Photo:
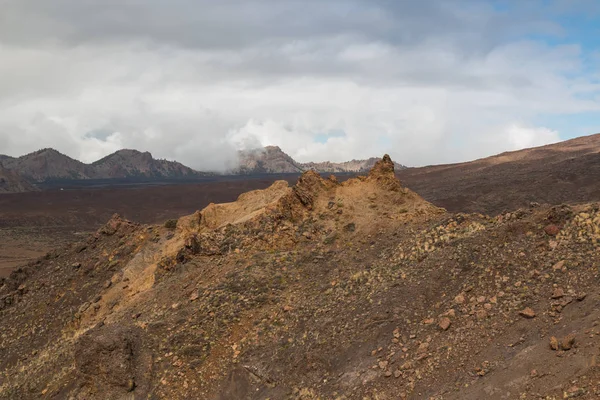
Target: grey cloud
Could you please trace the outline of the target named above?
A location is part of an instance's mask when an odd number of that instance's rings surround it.
[[[509,35],[529,33],[557,33],[559,27],[540,18],[533,7],[521,7],[525,11],[509,16],[497,12],[490,6],[475,0],[328,0],[221,0],[176,0],[172,1],[144,0],[113,2],[86,0],[57,0],[50,2],[34,0],[5,0],[0,18],[0,38],[9,43],[21,44],[42,42],[75,45],[98,42],[118,42],[132,40],[203,49],[237,49],[255,45],[261,42],[287,42],[299,39],[311,39],[341,35],[358,36],[368,41],[375,40],[400,46],[405,45],[411,46],[434,38],[456,38],[466,46],[462,50],[488,49]]]
[[[522,39],[538,34],[561,38],[565,31],[547,15],[559,12],[560,1],[550,4],[541,0],[490,3],[473,0],[225,0],[219,1],[197,0],[104,2],[87,0],[3,0],[0,17],[0,142],[14,156],[44,145],[53,147],[89,162],[123,146],[152,152],[155,156],[176,159],[199,169],[222,169],[230,165],[238,148],[269,144],[279,145],[303,161],[360,158],[388,151],[407,164],[456,161],[523,144],[514,137],[525,132],[531,143],[556,139],[558,134],[530,124],[536,114],[598,110],[597,89],[582,72],[582,52],[577,43],[552,47],[538,41]],[[347,132],[345,137],[317,143],[314,135],[335,130]]]

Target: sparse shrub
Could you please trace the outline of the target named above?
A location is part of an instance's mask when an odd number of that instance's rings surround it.
[[[169,219],[171,220],[167,220],[164,224],[165,228],[170,229],[175,229],[177,226],[178,221],[175,219]]]

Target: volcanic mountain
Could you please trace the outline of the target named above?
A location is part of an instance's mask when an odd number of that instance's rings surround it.
[[[318,162],[300,163],[296,161],[277,146],[266,146],[265,148],[259,149],[247,150],[238,152],[239,156],[239,166],[232,172],[238,174],[242,174],[287,173],[299,173],[310,170],[313,170],[320,173],[343,173],[347,172],[362,173],[368,172],[380,158],[371,158],[364,160],[355,160],[339,163],[327,162]],[[400,169],[407,168],[399,164],[395,163],[396,169]]]
[[[32,181],[39,182],[55,179],[105,179],[139,177],[154,178],[175,178],[203,176],[208,174],[196,171],[179,163],[171,161],[154,159],[150,153],[133,150],[120,150],[91,164],[85,164],[69,157],[53,149],[43,149],[17,158],[2,156],[0,163],[5,169],[11,170]]]
[[[86,179],[90,177],[91,171],[89,166],[77,160],[71,158],[53,149],[47,148],[16,158],[5,156],[0,159],[1,165],[6,169],[11,170],[26,178],[36,182],[40,182],[49,179],[63,178],[74,179]]]
[[[34,186],[17,174],[12,171],[4,169],[0,166],[0,193],[14,193],[31,191],[35,191],[38,189]]]
[[[0,286],[0,398],[26,398],[116,399],[123,398],[240,400],[244,399],[480,399],[597,398],[600,394],[600,332],[599,328],[600,207],[597,203],[574,206],[531,206],[492,218],[479,214],[448,214],[401,185],[394,174],[394,163],[385,155],[367,175],[340,183],[334,178],[324,179],[311,170],[303,174],[294,187],[280,180],[267,189],[245,193],[232,203],[212,204],[201,211],[161,225],[140,225],[115,216],[92,236],[54,252],[13,272]]]
[[[126,150],[120,150],[91,164],[96,178],[114,178],[137,177],[174,178],[199,176],[207,174],[196,171],[177,162],[171,161],[154,159],[149,152],[140,152],[136,150]]]

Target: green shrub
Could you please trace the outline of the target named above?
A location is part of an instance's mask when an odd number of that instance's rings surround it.
[[[177,226],[178,221],[175,219],[169,219],[171,220],[167,220],[164,224],[165,228],[170,229],[175,229]]]

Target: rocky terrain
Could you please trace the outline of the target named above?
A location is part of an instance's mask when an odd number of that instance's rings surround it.
[[[201,173],[176,162],[164,160],[155,160],[149,152],[142,153],[136,150],[120,150],[91,164],[85,164],[60,153],[53,149],[44,149],[16,158],[5,156],[0,157],[0,166],[5,169],[10,170],[33,182],[40,182],[55,179],[107,179],[136,177],[159,178],[176,178],[200,176],[206,176],[206,173]]]
[[[600,200],[600,133],[541,147],[505,153],[495,156],[465,163],[398,170],[397,174],[402,183],[435,204],[454,212],[481,212],[493,215],[526,206],[531,202],[536,202],[552,204],[587,202]]]
[[[35,191],[38,189],[31,184],[25,179],[16,173],[12,171],[4,169],[0,166],[0,193],[18,193],[31,191]]]
[[[239,166],[231,172],[238,174],[245,174],[250,175],[254,174],[275,173],[299,173],[311,170],[321,173],[364,173],[369,171],[380,158],[371,158],[364,160],[355,160],[339,163],[327,162],[318,162],[300,163],[296,161],[277,146],[267,146],[263,149],[258,149],[242,151],[239,152]],[[396,170],[399,170],[407,167],[395,163]]]
[[[239,165],[231,172],[235,174],[246,174],[248,175],[260,173],[298,173],[303,171],[302,166],[285,153],[278,146],[266,146],[265,148],[241,151],[238,152]]]
[[[0,286],[0,398],[113,399],[379,399],[594,399],[600,397],[600,270],[600,205],[542,206],[535,204],[493,217],[480,214],[452,214],[433,205],[399,184],[390,157],[384,157],[367,175],[340,183],[333,177],[325,180],[312,171],[304,173],[293,188],[281,180],[266,189],[244,193],[234,203],[213,204],[191,215],[159,225],[141,225],[115,216],[95,233],[14,271]]]

